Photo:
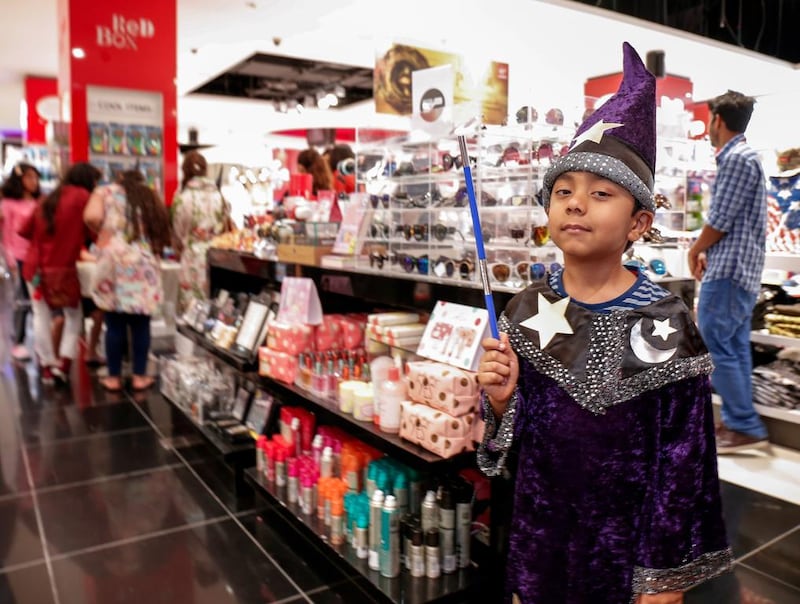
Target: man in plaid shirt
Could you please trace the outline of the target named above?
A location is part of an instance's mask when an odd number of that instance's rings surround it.
[[[759,290],[764,263],[767,207],[765,178],[758,154],[747,143],[743,134],[751,117],[755,100],[738,92],[730,91],[709,101],[710,112],[709,131],[711,143],[717,150],[717,175],[712,190],[712,198],[706,223],[688,254],[689,267],[694,277],[702,281],[698,303],[698,326],[712,357],[715,367],[711,377],[713,387],[722,399],[722,422],[716,429],[717,452],[723,454],[767,446],[767,431],[753,405],[752,390],[752,360],[750,342],[752,313]]]

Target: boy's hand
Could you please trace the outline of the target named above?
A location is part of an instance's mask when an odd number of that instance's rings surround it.
[[[636,604],[683,604],[684,600],[684,596],[683,592],[665,592],[657,594],[640,594],[636,600]]]
[[[500,340],[489,338],[484,339],[481,344],[484,349],[479,365],[477,378],[479,383],[488,396],[495,413],[499,418],[504,412],[507,404],[515,389],[519,374],[519,367],[517,355],[511,348],[507,333],[500,333]]]

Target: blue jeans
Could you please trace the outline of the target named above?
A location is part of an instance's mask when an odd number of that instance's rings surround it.
[[[105,340],[108,376],[120,377],[123,356],[127,348],[127,339],[128,327],[130,329],[132,344],[132,362],[134,375],[145,375],[150,344],[150,316],[112,312],[105,312],[106,334]]]
[[[711,376],[712,386],[722,399],[722,420],[728,429],[758,438],[767,438],[767,431],[753,405],[752,382],[752,358],[750,338],[752,316],[757,294],[746,291],[727,278],[702,282],[698,304],[698,326],[706,345],[710,351],[715,368]]]

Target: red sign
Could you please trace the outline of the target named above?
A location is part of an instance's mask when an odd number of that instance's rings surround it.
[[[137,2],[118,0],[99,2],[92,0],[59,0],[60,67],[59,74],[59,92],[70,126],[70,157],[72,161],[86,161],[89,151],[89,131],[86,96],[88,85],[160,94],[163,100],[163,136],[164,192],[168,204],[177,185],[177,127],[175,78],[177,73],[176,40],[177,17],[176,0],[145,0]]]
[[[46,136],[46,126],[48,121],[54,117],[41,115],[39,111],[40,107],[39,102],[48,97],[56,97],[58,93],[57,82],[54,78],[33,77],[28,75],[25,79],[25,99],[27,107],[27,116],[26,143],[30,145],[39,144],[43,145],[47,143]]]

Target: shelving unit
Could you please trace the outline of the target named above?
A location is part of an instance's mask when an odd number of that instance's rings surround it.
[[[253,487],[256,493],[277,504],[280,510],[307,534],[311,538],[323,544],[324,548],[358,575],[367,579],[376,596],[376,601],[381,600],[399,604],[448,603],[472,601],[469,597],[480,584],[482,577],[474,568],[466,568],[452,574],[442,574],[438,579],[430,579],[426,577],[412,577],[408,571],[403,569],[397,578],[386,578],[368,567],[367,560],[358,558],[353,548],[348,543],[338,544],[331,543],[329,528],[314,514],[308,515],[303,513],[298,504],[289,502],[285,487],[278,487],[265,480],[253,467],[245,471],[245,477]]]
[[[750,339],[753,343],[763,344],[778,347],[800,347],[800,338],[796,338],[785,336],[771,334],[765,330],[761,330],[757,331],[752,331]]]

